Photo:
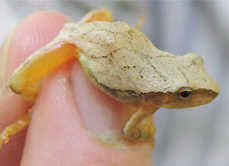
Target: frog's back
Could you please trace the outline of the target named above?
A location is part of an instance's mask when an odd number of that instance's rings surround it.
[[[173,92],[177,90],[181,87],[189,86],[197,82],[191,82],[200,79],[198,78],[192,79],[193,76],[201,76],[201,79],[210,80],[211,83],[212,78],[207,74],[204,68],[200,57],[195,55],[187,56],[175,56],[167,52],[162,51],[158,49],[148,40],[146,36],[137,29],[128,25],[128,24],[121,22],[93,22],[91,23],[84,23],[76,24],[72,23],[66,24],[60,35],[62,41],[66,41],[75,44],[80,50],[79,60],[85,71],[94,82],[103,86],[103,87],[122,92],[128,92],[136,94],[154,92]],[[198,82],[197,88],[200,88],[201,83]],[[209,88],[211,88],[212,84],[209,84]],[[206,82],[202,85],[206,86]]]
[[[160,50],[156,49],[143,33],[125,23],[121,22],[95,22],[91,23],[87,23],[77,24],[71,23],[66,25],[61,34],[66,39],[61,39],[75,44],[81,51],[81,55],[79,59],[82,65],[87,67],[89,71],[97,80],[100,83],[107,87],[118,90],[128,90],[133,91],[139,93],[152,91],[153,82],[151,78],[146,79],[145,77],[147,72],[151,72],[151,77],[157,77],[158,73],[152,69],[153,66],[149,63],[150,59],[152,60],[153,56],[159,55]],[[152,81],[145,82],[150,79]],[[160,90],[156,87],[155,89]],[[157,84],[153,85],[157,86]]]

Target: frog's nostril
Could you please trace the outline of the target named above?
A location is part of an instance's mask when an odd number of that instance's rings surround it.
[[[189,59],[191,64],[198,65],[203,65],[204,61],[203,63],[203,58],[202,57],[198,55],[193,53],[188,53],[190,54],[186,54],[185,57]]]

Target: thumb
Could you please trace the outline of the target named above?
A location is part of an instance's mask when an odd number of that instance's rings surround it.
[[[98,137],[103,136],[109,137],[111,139],[116,136],[119,137],[123,124],[127,117],[124,111],[121,110],[122,105],[105,94],[91,84],[83,73],[78,64],[74,64],[73,66],[69,63],[50,76],[44,83],[34,108],[34,112],[30,127],[27,136],[25,148],[22,161],[22,166],[36,166],[41,165],[45,166],[52,165],[59,166],[66,165],[70,166],[77,165],[93,165],[106,166],[115,165],[124,166],[128,165],[143,166],[148,166],[152,165],[152,159],[151,148],[148,143],[142,143],[138,145],[130,146],[123,145],[116,142],[105,144],[97,140]]]

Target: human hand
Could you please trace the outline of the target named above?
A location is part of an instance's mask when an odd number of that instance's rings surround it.
[[[0,152],[0,165],[11,166],[18,166],[22,157],[21,166],[69,165],[93,165],[106,166],[115,165],[124,166],[129,165],[140,166],[147,166],[152,165],[152,160],[151,147],[149,143],[143,143],[129,147],[111,146],[103,144],[91,137],[87,130],[97,136],[111,129],[121,131],[125,120],[128,119],[127,114],[121,110],[122,105],[103,93],[91,84],[84,75],[77,62],[71,61],[53,72],[45,80],[39,95],[33,108],[34,112],[28,132],[24,131],[10,138],[10,142],[6,144]],[[72,21],[59,13],[49,12],[39,12],[32,15],[21,21],[15,28],[11,35],[0,50],[0,130],[2,131],[6,126],[20,118],[24,114],[31,108],[20,96],[12,93],[8,87],[8,80],[13,71],[30,55],[35,51],[49,42],[58,35],[60,30],[66,22]]]

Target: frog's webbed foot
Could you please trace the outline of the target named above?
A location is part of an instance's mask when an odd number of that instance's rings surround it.
[[[151,111],[147,111],[141,108],[139,108],[139,110],[133,114],[129,120],[128,120],[123,129],[123,133],[125,138],[132,140],[141,141],[145,141],[150,139],[152,142],[153,144],[153,137],[156,130],[154,127],[153,120],[153,114]]]
[[[9,142],[9,137],[18,133],[24,129],[27,128],[30,122],[32,113],[32,110],[29,111],[29,112],[20,118],[20,119],[6,127],[0,134],[0,151],[1,149],[3,144],[5,144]]]

